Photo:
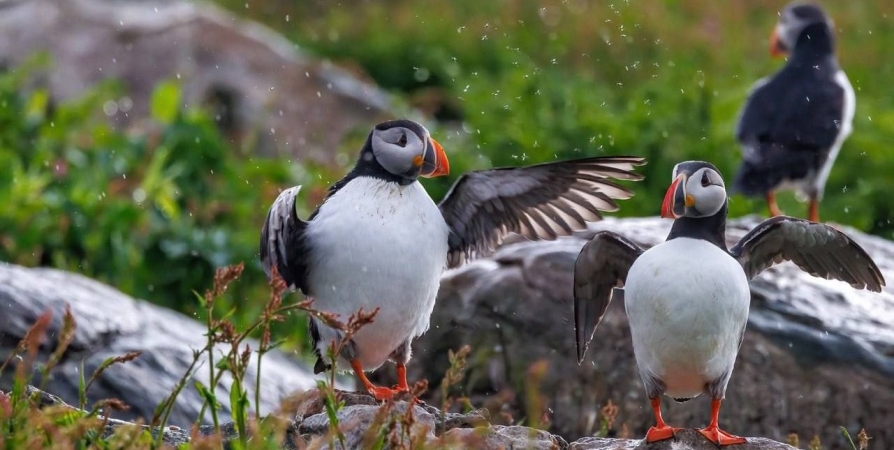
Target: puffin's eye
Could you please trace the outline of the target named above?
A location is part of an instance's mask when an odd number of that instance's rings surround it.
[[[397,143],[400,147],[405,147],[408,141],[407,140],[406,134],[404,134],[402,133]]]
[[[703,187],[707,187],[710,183],[710,181],[708,177],[707,172],[703,172],[703,175],[701,179],[701,186]]]

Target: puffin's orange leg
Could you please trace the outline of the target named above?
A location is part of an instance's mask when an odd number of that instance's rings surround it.
[[[815,222],[819,222],[819,203],[816,197],[811,197],[809,204],[808,213],[808,220]]]
[[[649,443],[670,439],[675,437],[675,433],[681,429],[677,428],[672,428],[665,423],[662,417],[660,409],[660,398],[658,397],[650,399],[654,414],[655,415],[656,425],[649,429],[646,436],[646,442]]]
[[[396,367],[398,382],[396,389],[394,389],[395,393],[402,392],[409,392],[409,387],[406,372],[406,366],[402,363],[397,363]]]
[[[362,366],[357,359],[351,361],[351,365],[354,371],[368,392],[377,400],[387,400],[392,398],[395,392],[391,389],[386,387],[377,386],[371,383],[365,375]]]
[[[718,423],[719,413],[722,399],[712,399],[712,407],[711,420],[708,426],[698,431],[710,441],[720,446],[739,444],[747,443],[745,438],[733,435],[719,429]]]
[[[766,195],[766,201],[768,206],[770,217],[775,217],[783,214],[782,213],[777,204],[776,199],[775,193],[773,191],[769,191]]]

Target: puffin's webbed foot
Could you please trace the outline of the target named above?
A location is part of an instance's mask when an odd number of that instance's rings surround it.
[[[716,444],[720,447],[728,445],[743,444],[747,442],[745,438],[733,435],[720,429],[718,425],[719,412],[721,403],[721,399],[712,399],[712,409],[711,420],[708,426],[702,429],[696,430],[710,441]]]
[[[646,442],[651,443],[674,438],[676,434],[680,429],[671,427],[665,424],[663,427],[654,426],[649,429],[646,435]]]
[[[378,401],[389,400],[396,396],[396,395],[409,392],[409,389],[406,378],[406,370],[405,365],[399,363],[397,368],[398,378],[398,385],[394,388],[389,388],[375,385],[367,378],[359,361],[355,359],[351,361],[351,365],[354,371],[366,390]]]
[[[656,425],[649,429],[646,435],[646,442],[650,443],[670,439],[675,437],[676,432],[677,432],[681,429],[668,426],[664,421],[660,409],[660,397],[655,397],[650,399],[654,415],[655,415]]]
[[[770,216],[773,217],[779,216],[783,214],[779,208],[776,199],[774,191],[769,191],[766,195],[766,200]]]
[[[720,429],[716,425],[712,427],[709,425],[708,427],[697,430],[697,431],[710,441],[716,444],[720,447],[728,445],[743,444],[747,442],[745,438],[733,435]]]
[[[819,213],[819,203],[817,197],[811,197],[809,202],[808,213],[808,220],[815,222],[820,222]]]

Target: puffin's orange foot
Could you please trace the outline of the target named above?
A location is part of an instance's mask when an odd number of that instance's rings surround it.
[[[377,401],[381,401],[388,400],[392,399],[399,391],[390,389],[390,388],[372,385],[367,386],[367,390]]]
[[[721,447],[728,445],[743,444],[747,442],[745,438],[733,435],[721,430],[716,426],[709,426],[705,428],[697,430],[701,434],[710,441]]]
[[[395,395],[403,393],[407,393],[409,392],[409,388],[404,388],[399,385],[393,385],[391,389],[392,391]]]
[[[671,439],[675,437],[676,432],[680,431],[680,428],[675,428],[666,425],[661,427],[654,426],[649,429],[646,435],[646,442],[651,443],[664,440]]]

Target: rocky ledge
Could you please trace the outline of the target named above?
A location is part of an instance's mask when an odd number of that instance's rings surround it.
[[[334,437],[329,417],[324,410],[323,396],[319,390],[311,389],[286,402],[289,411],[281,411],[277,414],[288,422],[282,445],[283,449],[371,448],[384,436],[387,443],[384,448],[421,448],[438,449],[473,448],[483,450],[509,450],[513,449],[546,450],[716,450],[716,445],[708,441],[694,430],[683,430],[672,440],[648,444],[641,439],[630,439],[587,437],[569,444],[561,437],[542,430],[520,426],[489,425],[487,409],[464,413],[444,413],[436,407],[420,402],[398,401],[380,404],[368,395],[336,390],[336,396],[343,405],[337,414],[337,428],[345,439],[341,441]],[[163,443],[171,447],[189,443],[193,439],[216,434],[216,430],[209,426],[201,426],[192,433],[178,427],[167,427],[161,430]],[[792,446],[763,438],[747,438],[747,444],[725,447],[732,450],[798,450]],[[30,387],[31,393],[41,407],[50,406],[73,408],[57,397]],[[238,439],[235,424],[225,423],[220,426],[220,434],[224,442]],[[110,419],[104,435],[110,436],[117,428],[133,424],[123,421]]]

